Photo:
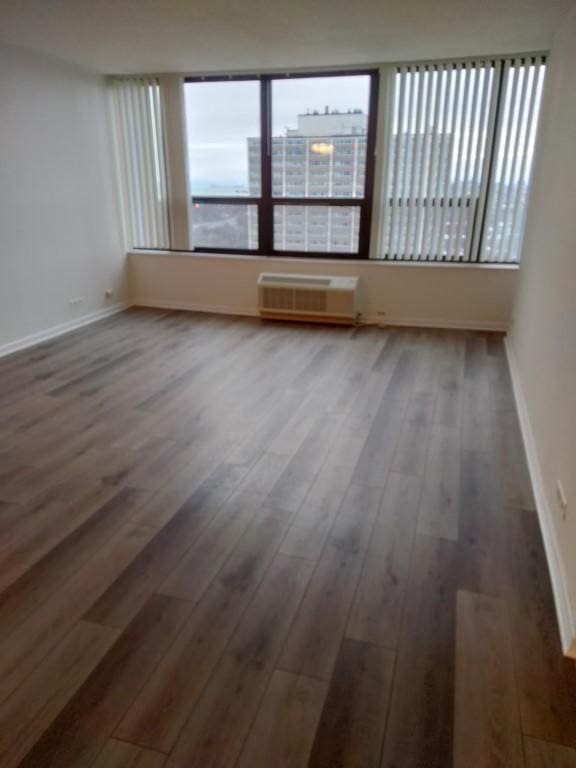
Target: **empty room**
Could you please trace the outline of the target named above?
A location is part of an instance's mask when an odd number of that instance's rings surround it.
[[[357,5],[324,0],[98,0],[0,0],[0,768],[576,768],[576,0],[361,0]]]

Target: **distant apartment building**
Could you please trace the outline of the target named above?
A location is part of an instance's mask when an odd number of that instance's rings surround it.
[[[285,198],[298,197],[347,198],[362,197],[364,193],[367,129],[367,115],[360,110],[336,111],[326,107],[324,112],[313,111],[298,115],[296,129],[287,128],[285,135],[272,137],[272,196]],[[316,206],[276,205],[274,212],[274,248],[281,251],[354,252],[358,247],[360,209],[352,206]],[[260,138],[248,138],[249,178],[250,194],[258,195],[260,188]],[[252,222],[250,239],[255,245],[256,225]]]

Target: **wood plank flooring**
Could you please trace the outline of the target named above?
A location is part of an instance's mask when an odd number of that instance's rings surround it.
[[[516,415],[501,335],[412,329],[349,328],[279,324],[188,313],[135,309],[0,361],[0,767],[18,768],[576,768],[576,667],[561,654],[549,578]]]

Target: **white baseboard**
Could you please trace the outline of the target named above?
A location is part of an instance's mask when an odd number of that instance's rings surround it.
[[[478,321],[463,321],[439,320],[416,318],[402,318],[368,314],[361,317],[360,322],[364,324],[385,326],[390,325],[399,326],[462,330],[474,330],[506,332],[508,324]],[[186,302],[160,301],[153,299],[140,298],[133,301],[133,305],[156,308],[179,310],[238,316],[259,317],[258,308],[236,307],[199,304]]]
[[[537,452],[535,440],[528,409],[520,378],[514,351],[508,336],[505,340],[505,345],[519,420],[535,499],[538,516],[550,573],[563,652],[568,656],[576,658],[576,624],[570,602],[565,571],[560,553],[551,509],[545,491],[541,467]]]
[[[238,316],[258,317],[259,313],[257,309],[219,305],[209,305],[175,301],[167,301],[141,298],[143,299],[134,299],[131,306],[135,306],[195,312],[201,312],[205,313]]]
[[[82,316],[73,320],[60,324],[39,332],[16,340],[0,346],[0,358],[36,345],[98,321],[109,316],[116,314],[123,311],[130,306],[126,303],[121,303]]]
[[[366,315],[363,320],[368,324],[373,324],[385,326],[400,326],[422,328],[454,330],[486,331],[495,332],[506,332],[508,329],[508,324],[488,321],[452,320],[421,318],[401,317],[397,317],[385,315]]]

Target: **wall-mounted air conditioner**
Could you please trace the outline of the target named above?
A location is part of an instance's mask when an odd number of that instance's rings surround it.
[[[262,317],[268,318],[347,323],[355,323],[358,317],[358,277],[350,277],[272,273],[260,273],[258,280],[259,311]]]

